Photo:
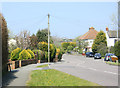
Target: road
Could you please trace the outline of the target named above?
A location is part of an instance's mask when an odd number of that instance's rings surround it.
[[[79,77],[86,80],[96,83],[103,86],[118,86],[118,66],[109,65],[104,62],[103,59],[94,60],[94,58],[90,58],[88,57],[86,58],[85,56],[71,55],[64,54],[63,56],[64,62],[58,63],[50,65],[50,67],[66,73],[73,75],[77,77]]]

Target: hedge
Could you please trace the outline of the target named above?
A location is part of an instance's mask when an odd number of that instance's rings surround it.
[[[19,58],[19,54],[21,51],[21,49],[19,48],[14,49],[11,53],[11,57],[9,58],[12,60],[17,60]]]
[[[30,59],[32,58],[31,55],[28,51],[24,49],[25,50],[22,50],[19,54],[19,60]]]
[[[26,50],[31,54],[32,59],[36,58],[35,57],[34,53],[29,49]]]

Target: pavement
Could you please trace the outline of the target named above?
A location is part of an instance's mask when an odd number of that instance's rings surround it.
[[[109,65],[105,63],[103,59],[100,59],[94,60],[94,58],[82,56],[74,55],[70,55],[64,54],[63,56],[64,62],[62,62],[58,64],[56,64],[50,65],[51,68],[56,69],[63,72],[73,75],[77,77],[79,77],[86,80],[96,83],[103,86],[118,86],[118,75],[119,75],[118,72],[118,66]]]
[[[87,58],[83,56],[73,55],[69,55],[65,54],[64,53],[63,58],[61,62],[54,63],[50,63],[50,69],[56,69],[63,72],[73,75],[77,77],[79,77],[86,80],[96,83],[103,86],[118,86],[118,75],[119,75],[118,72],[118,66],[114,66],[106,64],[102,59],[98,60],[94,60],[93,58],[88,58],[87,56]],[[40,63],[38,64],[32,64],[18,68],[9,73],[3,77],[3,86],[25,86],[27,81],[29,80],[29,76],[31,71],[34,70],[43,70],[41,69],[36,68],[36,66],[45,64],[49,64],[47,63]],[[47,69],[49,68],[44,68]]]
[[[2,80],[2,85],[5,86],[26,86],[26,83],[29,79],[30,72],[33,70],[37,70],[36,67],[37,66],[45,64],[48,64],[46,63],[39,63],[37,64],[31,64],[26,66],[20,67],[22,68],[18,68],[14,70],[13,69],[10,73],[9,71],[8,74],[4,75],[3,79]]]

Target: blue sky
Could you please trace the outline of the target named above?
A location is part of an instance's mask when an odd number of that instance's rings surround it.
[[[113,28],[111,25],[111,18],[112,14],[117,14],[117,3],[115,2],[5,2],[3,3],[2,4],[2,13],[6,20],[8,25],[8,27],[14,34],[18,34],[19,32],[23,30],[27,30],[30,31],[31,34],[37,34],[35,33],[39,30],[37,29],[42,29],[47,28],[47,15],[49,12],[50,16],[50,27],[51,35],[54,36],[70,38],[74,38],[85,33],[90,29],[88,28],[93,26],[97,31],[103,30],[104,32],[105,30],[105,28],[108,27],[111,29]]]

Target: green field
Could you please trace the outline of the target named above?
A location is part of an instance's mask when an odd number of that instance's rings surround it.
[[[95,83],[90,82],[86,80],[84,80],[74,76],[68,74],[57,70],[51,69],[47,69],[49,70],[35,70],[31,72],[30,77],[30,78],[26,84],[28,86],[101,86]]]

